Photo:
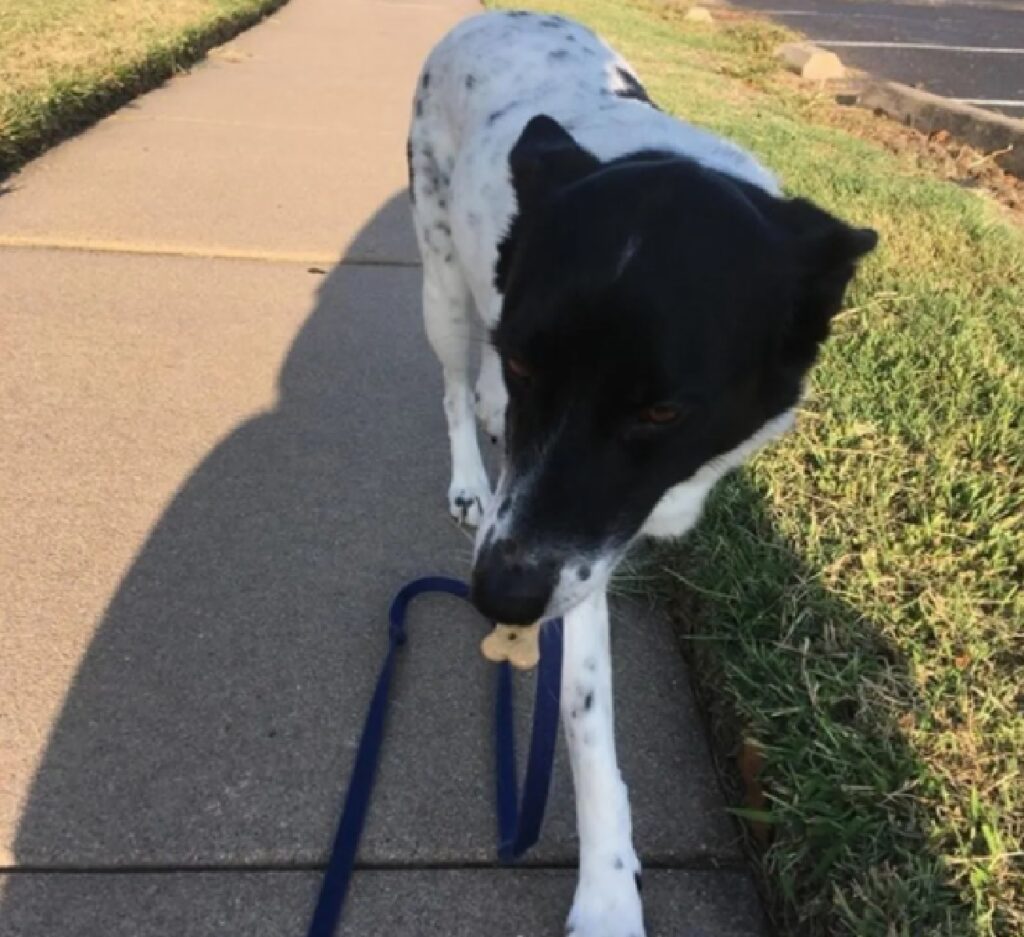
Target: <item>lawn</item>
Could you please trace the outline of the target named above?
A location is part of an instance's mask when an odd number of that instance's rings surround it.
[[[735,139],[779,173],[789,192],[813,198],[851,221],[879,229],[882,247],[863,268],[814,376],[794,432],[720,487],[700,525],[686,540],[656,554],[657,589],[670,597],[729,786],[733,788],[766,898],[780,935],[878,937],[1018,937],[1024,933],[1024,592],[1024,432],[1024,235],[996,203],[925,172],[916,154],[890,154],[870,138],[871,115],[849,112],[780,73],[771,53],[782,32],[742,17],[704,26],[683,21],[681,5],[653,0],[567,0],[537,5],[585,21],[624,51],[661,107]]]
[[[217,44],[282,4],[286,0],[0,0],[0,177],[53,142],[85,126],[137,94],[161,82]]]

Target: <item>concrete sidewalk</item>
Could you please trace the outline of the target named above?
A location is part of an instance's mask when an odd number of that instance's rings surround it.
[[[0,478],[0,604],[0,936],[303,935],[385,640],[385,606],[396,583],[430,570],[465,575],[471,542],[446,519],[447,454],[438,369],[422,337],[417,261],[404,192],[404,142],[409,100],[421,58],[449,26],[478,8],[468,0],[295,0],[176,80],[27,167],[0,197]],[[517,871],[494,868],[490,736],[491,678],[476,649],[480,623],[469,610],[441,599],[418,607],[401,669],[379,781],[343,933],[351,935],[558,935],[571,900],[576,847],[569,777],[560,760],[542,844]],[[619,604],[614,628],[621,761],[632,792],[637,845],[645,864],[650,935],[737,937],[763,933],[759,907],[721,798],[671,628],[655,612]]]

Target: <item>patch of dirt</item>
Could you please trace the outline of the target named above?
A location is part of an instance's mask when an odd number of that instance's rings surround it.
[[[1024,180],[1004,171],[996,162],[999,152],[985,153],[952,137],[948,131],[942,130],[927,134],[904,125],[886,115],[852,107],[834,106],[823,110],[821,116],[826,122],[878,143],[893,153],[908,156],[921,168],[963,187],[983,191],[1011,212],[1018,223],[1024,224]]]

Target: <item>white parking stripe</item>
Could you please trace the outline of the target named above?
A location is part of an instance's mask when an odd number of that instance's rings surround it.
[[[892,49],[902,49],[980,54],[1019,55],[1024,55],[1024,48],[962,46],[924,43],[879,41],[837,40],[819,39],[814,41],[819,45],[833,47]]]
[[[1024,100],[1000,99],[974,98],[955,98],[956,102],[979,106],[991,106],[1013,108],[1024,108]]]

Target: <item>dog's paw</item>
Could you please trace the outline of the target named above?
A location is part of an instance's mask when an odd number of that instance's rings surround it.
[[[486,477],[469,483],[459,479],[454,478],[448,492],[449,513],[461,525],[475,527],[479,525],[491,496],[490,489]]]
[[[614,860],[606,873],[584,875],[578,884],[574,901],[566,923],[566,937],[645,937],[638,867],[638,863]]]

